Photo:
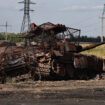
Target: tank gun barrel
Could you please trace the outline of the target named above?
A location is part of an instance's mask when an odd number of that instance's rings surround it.
[[[92,44],[90,45],[85,47],[78,51],[76,52],[81,52],[95,48],[104,44],[105,44],[105,42],[100,42],[102,43]]]

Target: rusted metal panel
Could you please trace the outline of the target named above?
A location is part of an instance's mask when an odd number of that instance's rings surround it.
[[[79,57],[74,57],[74,67],[77,69],[87,69],[88,68],[88,64],[87,57],[83,56],[77,56]]]

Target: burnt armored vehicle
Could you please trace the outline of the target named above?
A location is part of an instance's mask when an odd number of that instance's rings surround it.
[[[31,78],[35,80],[39,80],[37,79],[44,80],[42,79],[49,80],[53,80],[80,79],[89,79],[94,78],[97,74],[101,77],[105,70],[104,69],[104,64],[105,60],[100,58],[98,58],[95,56],[89,56],[81,54],[80,53],[80,52],[94,48],[103,44],[105,44],[105,42],[97,44],[93,44],[88,46],[84,48],[80,45],[79,40],[81,31],[77,29],[66,27],[65,25],[59,24],[55,24],[57,25],[48,22],[38,26],[33,23],[30,26],[31,28],[26,35],[25,35],[19,38],[25,38],[25,46],[19,46],[21,47],[15,46],[1,46],[0,49],[0,80],[4,82],[4,80],[8,77],[17,79]]]
[[[33,78],[38,79],[48,78],[55,79],[89,79],[95,77],[98,73],[101,77],[101,73],[103,73],[104,69],[104,59],[98,58],[95,56],[89,56],[80,54],[80,52],[94,48],[103,44],[105,44],[105,42],[97,44],[93,44],[84,48],[83,49],[81,45],[80,47],[79,40],[81,31],[78,29],[71,28],[64,26],[66,25],[59,24],[55,24],[57,25],[48,22],[38,26],[33,23],[30,25],[31,29],[28,34],[24,37],[27,41],[28,45],[33,45],[34,50],[34,54],[36,61],[34,62],[36,66],[33,66],[32,73]],[[30,42],[34,41],[34,43],[33,44]]]

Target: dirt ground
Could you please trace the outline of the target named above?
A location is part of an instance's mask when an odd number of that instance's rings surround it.
[[[105,80],[99,80],[81,81],[76,81],[72,80],[70,81],[56,81],[52,82],[44,81],[32,82],[14,83],[0,84],[0,105],[105,105]]]

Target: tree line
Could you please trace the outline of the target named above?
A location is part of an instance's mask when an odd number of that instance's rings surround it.
[[[96,43],[101,41],[101,37],[99,36],[95,37],[81,36],[79,37],[81,38],[75,37],[77,38],[66,39],[69,41],[74,41],[85,42],[89,42]],[[22,35],[14,33],[8,33],[7,38],[8,41],[17,42],[23,41],[21,40],[23,39],[17,37]],[[6,40],[6,35],[4,33],[0,33],[0,40]],[[104,40],[105,42],[105,37],[103,38]]]
[[[96,43],[101,42],[101,37],[100,36],[94,37],[82,36],[81,35],[79,39],[78,37],[67,39],[67,40],[71,42],[73,41],[74,42],[78,41],[79,42],[85,42]],[[103,38],[104,40],[105,42],[105,37]]]
[[[94,37],[82,36],[81,36],[79,40],[81,42],[100,42],[101,41],[101,37],[100,36]],[[105,41],[105,36],[104,39]]]

